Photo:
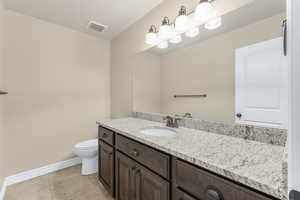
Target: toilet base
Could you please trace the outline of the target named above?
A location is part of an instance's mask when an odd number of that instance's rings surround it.
[[[95,157],[89,158],[82,158],[82,163],[81,174],[84,175],[88,175],[92,174],[97,173],[98,169],[98,160],[96,155]]]

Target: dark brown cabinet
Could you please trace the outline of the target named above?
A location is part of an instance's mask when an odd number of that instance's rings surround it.
[[[279,200],[277,199],[256,191],[252,189],[211,172],[207,170],[153,148],[152,147],[114,132],[106,128],[99,126],[99,180],[112,196],[116,196],[116,200],[171,200],[171,195],[173,200]]]
[[[99,141],[99,179],[104,186],[109,192],[112,196],[114,193],[114,148],[106,144],[102,141]]]
[[[143,167],[130,158],[117,151],[116,156],[116,199],[119,200],[169,200],[169,183],[157,175],[153,173],[149,170]]]

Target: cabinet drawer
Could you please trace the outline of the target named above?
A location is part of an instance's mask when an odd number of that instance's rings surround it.
[[[170,165],[170,156],[153,149],[149,147],[122,136],[117,134],[116,139],[116,147],[122,152],[126,154],[137,161],[146,166],[155,172],[164,177],[168,179],[169,179]]]
[[[241,186],[240,185],[239,197],[240,199],[247,200],[277,200],[276,198],[268,197],[257,193],[245,188]]]
[[[196,200],[196,199],[185,193],[177,188],[175,190],[174,188],[173,196],[173,200]]]
[[[218,177],[203,170],[180,160],[174,159],[174,170],[175,186],[181,188],[196,197],[200,199],[212,199],[239,200],[238,196],[239,188],[235,186],[230,182],[224,179]]]
[[[242,186],[222,178],[204,170],[200,168],[194,166],[186,162],[174,158],[173,163],[173,170],[175,183],[175,187],[181,188],[185,191],[194,196],[200,199],[209,199],[232,200],[273,200],[277,198],[270,198],[263,195],[257,193]]]
[[[114,132],[105,128],[104,128],[100,126],[99,127],[98,136],[100,140],[102,140],[111,145],[114,145]]]

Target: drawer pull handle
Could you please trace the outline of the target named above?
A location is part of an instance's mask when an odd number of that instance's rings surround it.
[[[107,134],[105,133],[104,132],[102,137],[105,138],[107,137]]]
[[[210,188],[211,189],[207,189],[206,192],[206,199],[209,200],[224,200],[222,194],[218,191],[214,189]]]
[[[132,151],[132,155],[136,157],[139,156],[139,153],[136,149]]]

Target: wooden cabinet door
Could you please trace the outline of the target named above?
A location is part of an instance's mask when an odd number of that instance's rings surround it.
[[[113,147],[110,146],[101,141],[99,141],[99,179],[100,181],[112,196],[114,196],[114,151]]]
[[[136,163],[132,160],[126,156],[119,152],[116,152],[116,165],[115,169],[116,175],[116,199],[119,200],[134,200],[134,194],[135,184],[133,179],[134,177],[134,173],[136,169]]]
[[[157,175],[146,169],[140,166],[138,166],[134,174],[135,184],[136,184],[135,193],[135,200],[169,200],[170,196],[169,183]]]

